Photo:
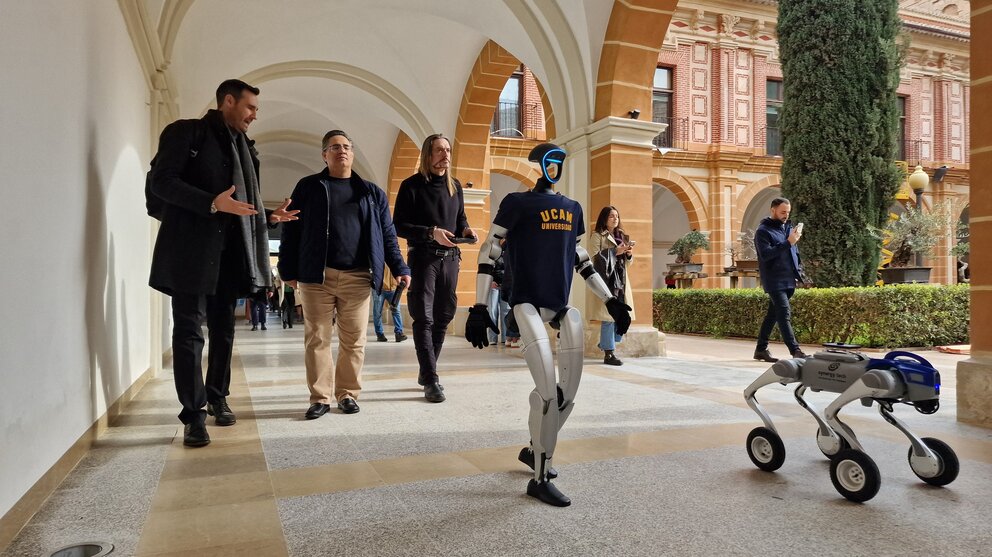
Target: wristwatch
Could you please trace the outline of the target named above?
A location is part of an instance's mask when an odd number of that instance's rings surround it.
[[[215,202],[211,202],[209,210],[210,214],[214,214],[219,211],[218,210],[215,204]]]

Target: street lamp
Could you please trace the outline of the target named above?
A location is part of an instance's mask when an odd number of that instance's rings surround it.
[[[916,205],[917,211],[922,211],[922,196],[924,191],[930,180],[928,175],[923,169],[921,165],[917,165],[913,173],[908,178],[908,182],[916,197]],[[918,267],[923,267],[922,254],[917,251],[915,265]]]

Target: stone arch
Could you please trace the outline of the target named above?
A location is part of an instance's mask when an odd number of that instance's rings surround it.
[[[629,110],[636,107],[646,114],[650,114],[653,76],[662,44],[678,0],[619,0],[614,2],[601,53],[596,84],[594,120],[598,120],[610,116],[626,117]]]
[[[276,130],[253,135],[252,138],[257,146],[275,143],[296,143],[314,148],[315,156],[319,158],[322,137],[314,134],[292,130]],[[375,183],[380,183],[366,157],[360,152],[356,150],[353,165],[354,169],[363,177]]]
[[[747,209],[756,196],[769,187],[780,187],[782,178],[778,175],[770,175],[747,184],[737,197],[734,205],[733,222],[738,224],[742,222],[745,216]]]
[[[327,79],[349,84],[375,97],[394,110],[401,120],[396,124],[409,136],[422,140],[428,136],[433,128],[426,116],[408,96],[395,86],[377,75],[356,66],[336,62],[317,60],[299,60],[268,65],[249,72],[240,78],[245,81],[254,84],[291,77],[314,77]]]
[[[709,223],[708,216],[703,198],[696,186],[683,176],[667,168],[655,166],[652,179],[658,186],[667,188],[679,199],[689,218],[690,228],[698,230],[707,230]]]
[[[512,178],[524,184],[534,184],[541,175],[531,164],[526,164],[516,159],[508,157],[495,157],[491,157],[492,163],[491,172],[507,176]]]
[[[479,187],[488,188],[488,161],[490,127],[501,90],[516,68],[520,66],[519,60],[491,39],[483,47],[472,68],[461,102],[454,137],[452,168],[454,173],[463,183],[472,182]],[[553,137],[555,122],[547,93],[535,76],[542,103],[548,137]]]

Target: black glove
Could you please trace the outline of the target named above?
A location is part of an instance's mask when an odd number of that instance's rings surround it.
[[[627,331],[631,323],[630,312],[632,308],[615,297],[611,297],[606,302],[606,307],[616,325],[615,330],[617,335],[624,335]]]
[[[481,349],[489,345],[487,329],[491,329],[498,333],[498,329],[490,315],[487,306],[481,304],[477,304],[469,308],[469,316],[466,322],[465,329],[465,338],[475,347]]]

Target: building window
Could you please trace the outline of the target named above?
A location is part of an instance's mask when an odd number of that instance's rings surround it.
[[[782,141],[781,130],[779,120],[783,103],[783,82],[775,80],[768,80],[766,83],[766,154],[770,156],[782,156]]]
[[[903,161],[907,161],[907,156],[909,153],[909,146],[907,142],[906,129],[906,103],[907,99],[903,96],[899,96],[897,99],[899,118],[898,139],[897,148],[897,160]]]
[[[491,136],[524,138],[523,132],[521,104],[522,98],[522,87],[523,73],[519,69],[513,73],[505,84],[501,92],[492,124],[491,131]]]
[[[673,138],[677,136],[676,131],[677,127],[673,121],[673,105],[672,68],[656,67],[653,80],[652,113],[652,122],[669,124],[667,128],[653,140],[656,147],[673,148]]]

